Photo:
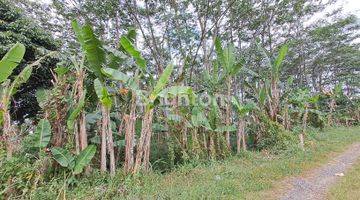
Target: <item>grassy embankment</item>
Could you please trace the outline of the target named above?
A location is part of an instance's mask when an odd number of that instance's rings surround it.
[[[306,148],[305,152],[293,147],[277,155],[272,155],[265,152],[244,152],[240,155],[224,160],[195,166],[191,165],[184,165],[180,167],[172,172],[166,174],[152,173],[135,178],[125,177],[121,174],[113,179],[100,175],[96,176],[92,174],[91,178],[85,178],[79,179],[76,187],[67,189],[66,194],[68,199],[172,199],[259,199],[273,197],[272,192],[279,181],[289,176],[297,175],[304,171],[318,166],[324,163],[337,153],[344,151],[346,147],[352,143],[360,141],[360,127],[354,127],[352,128],[336,128],[328,129],[322,132],[312,132],[307,135]],[[56,197],[59,193],[63,180],[59,179],[51,181],[46,187],[38,188],[32,193],[32,198],[47,198]],[[360,174],[360,165],[355,173]],[[349,181],[353,181],[355,177],[348,177]],[[346,181],[340,184],[348,184]],[[332,191],[336,192],[336,188]]]

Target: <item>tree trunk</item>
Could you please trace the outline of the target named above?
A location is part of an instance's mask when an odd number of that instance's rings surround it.
[[[88,145],[86,129],[86,117],[84,112],[83,110],[80,114],[79,119],[79,138],[80,150],[84,150]],[[84,88],[83,84],[85,76],[85,72],[83,69],[79,71],[78,76],[78,92],[77,96],[78,100],[80,100],[84,94]]]
[[[106,108],[107,126],[107,143],[108,151],[110,159],[110,175],[113,176],[115,175],[115,169],[116,171],[115,164],[115,159],[114,148],[113,137],[110,120],[110,113],[108,108]]]
[[[146,171],[147,170],[149,165],[149,163],[150,147],[152,130],[152,125],[153,109],[149,109],[151,110],[146,111],[144,117],[142,121],[142,126],[141,135],[138,144],[136,157],[135,164],[133,171],[134,174],[140,171],[140,169],[142,166],[142,164]]]
[[[3,132],[5,143],[6,143],[7,159],[11,159],[13,154],[14,149],[14,145],[13,141],[14,133],[13,127],[11,123],[11,119],[10,114],[7,108],[5,108],[3,110]],[[3,106],[5,107],[5,105]]]
[[[231,78],[228,78],[227,81],[227,94],[226,111],[226,117],[225,122],[226,120],[226,126],[230,126],[231,120],[231,101],[230,97],[231,95]],[[226,137],[225,135],[226,140],[226,144],[228,149],[230,150],[231,148],[230,136],[230,132],[228,131],[226,131]]]
[[[80,146],[80,150],[84,150],[88,145],[86,129],[86,116],[84,112],[83,111],[80,115],[79,122],[79,138]]]
[[[75,149],[76,155],[79,155],[80,154],[80,150],[79,135],[79,131],[78,124],[75,123],[74,126],[74,131],[75,145]]]
[[[328,126],[332,126],[334,122],[333,121],[333,112],[335,111],[335,107],[336,103],[335,99],[331,99],[330,103],[329,104],[330,114],[329,112],[328,119]]]
[[[279,108],[280,94],[279,94],[280,92],[277,85],[278,83],[278,81],[274,79],[271,84],[271,93],[272,97],[270,103],[269,101],[271,113],[270,116],[273,121],[277,121],[277,115]]]
[[[308,106],[306,104],[305,107],[305,112],[304,112],[302,125],[303,127],[302,126],[302,131],[299,136],[300,141],[300,145],[303,151],[304,149],[305,151],[304,138],[304,137],[307,125],[308,110]]]
[[[290,130],[290,124],[289,109],[288,111],[289,107],[286,103],[284,107],[283,121],[283,125],[285,129],[286,130]],[[285,101],[287,101],[286,99]]]
[[[245,150],[246,150],[245,132],[245,120],[241,118],[240,117],[238,124],[237,142],[237,153],[240,153],[241,149],[241,145],[244,151]]]
[[[134,163],[134,154],[135,134],[135,122],[136,118],[135,114],[136,110],[136,97],[134,93],[132,96],[132,102],[131,106],[130,115],[127,116],[126,121],[125,140],[126,144],[125,145],[125,159],[124,168],[125,172],[129,172],[132,171]]]
[[[207,143],[207,139],[205,131],[203,131],[203,143],[204,149],[207,149],[207,145],[208,147]]]
[[[107,170],[107,161],[106,154],[107,156],[106,149],[106,144],[107,138],[106,140],[107,132],[107,126],[108,128],[107,121],[107,115],[106,117],[107,110],[106,112],[107,108],[106,109],[105,105],[101,105],[102,115],[101,135],[101,164],[100,171],[102,172],[106,172]]]
[[[216,152],[214,138],[213,133],[210,133],[209,149],[210,157],[212,159],[216,159]]]
[[[199,156],[200,152],[198,151],[202,148],[199,145],[198,136],[197,138],[198,131],[197,133],[197,128],[196,128],[191,132],[192,134],[192,149],[193,153],[195,156]]]
[[[302,132],[299,134],[300,146],[303,151],[305,151],[304,142],[304,132]]]

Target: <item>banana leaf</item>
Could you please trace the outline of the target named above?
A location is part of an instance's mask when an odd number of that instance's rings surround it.
[[[96,146],[94,145],[88,145],[84,150],[80,152],[80,154],[76,156],[74,170],[73,169],[73,174],[80,174],[86,166],[90,163],[96,152]]]
[[[0,84],[6,80],[11,75],[13,71],[20,63],[25,53],[25,47],[24,45],[20,43],[16,43],[5,55],[1,60],[0,63]]]
[[[73,168],[75,163],[74,162],[75,158],[72,156],[68,150],[59,147],[55,147],[51,149],[51,150],[53,157],[61,166],[66,167],[71,169]]]
[[[152,101],[156,99],[161,91],[162,91],[168,82],[169,82],[171,74],[173,70],[173,64],[172,66],[171,64],[167,66],[161,75],[153,90],[148,98]]]
[[[132,43],[126,36],[122,36],[120,40],[120,43],[121,45],[127,53],[133,57],[137,65],[142,70],[140,71],[145,72],[146,70],[146,62],[144,58],[141,55],[140,51],[136,49],[134,45]]]
[[[72,133],[74,130],[74,126],[75,120],[76,120],[83,109],[85,105],[85,100],[86,90],[85,90],[78,103],[75,108],[71,113],[67,120],[67,126],[69,133]]]
[[[34,140],[34,147],[40,148],[44,148],[49,144],[51,137],[51,126],[49,121],[45,119],[41,119],[38,124],[35,131]]]

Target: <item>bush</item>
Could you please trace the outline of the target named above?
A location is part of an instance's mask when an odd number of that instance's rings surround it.
[[[50,163],[50,157],[45,156],[40,159],[33,160],[28,154],[20,154],[15,156],[9,160],[5,158],[5,154],[3,150],[0,159],[1,160],[0,167],[0,175],[1,173],[0,182],[0,190],[1,192],[0,196],[4,196],[7,198],[20,198],[27,195],[33,190],[43,183],[48,168]]]

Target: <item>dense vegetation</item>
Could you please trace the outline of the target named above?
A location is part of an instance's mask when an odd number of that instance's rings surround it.
[[[135,184],[137,176],[151,170],[166,173],[179,166],[190,163],[194,165],[219,160],[248,151],[261,151],[279,155],[290,148],[299,152],[306,151],[310,143],[308,131],[310,127],[321,128],[335,126],[357,126],[360,121],[359,83],[360,77],[359,22],[355,15],[341,15],[341,11],[337,10],[327,15],[328,20],[319,20],[309,24],[309,18],[333,2],[321,3],[314,1],[261,1],[257,2],[245,0],[213,1],[116,1],[112,0],[86,1],[53,0],[52,4],[40,4],[23,0],[10,1],[0,0],[0,85],[1,168],[0,194],[7,198],[25,198],[35,190],[49,183],[55,187],[59,198],[65,198],[68,188],[76,189],[82,177],[95,177],[100,180],[112,177]]]

